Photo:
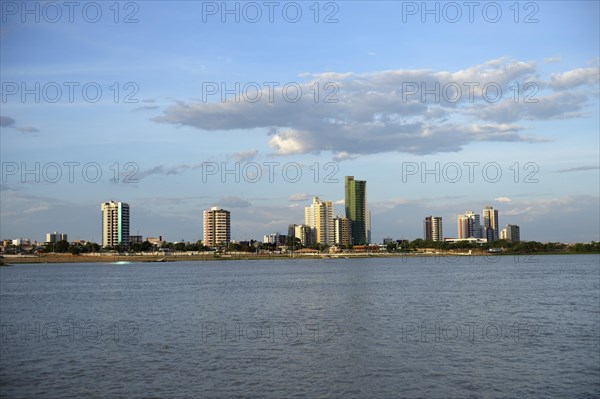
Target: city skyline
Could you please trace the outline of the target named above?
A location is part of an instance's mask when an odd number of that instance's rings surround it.
[[[331,246],[341,245],[346,246],[370,244],[380,244],[390,238],[388,234],[381,242],[373,242],[352,244],[352,220],[338,215],[333,217],[332,202],[313,197],[312,204],[304,208],[304,224],[288,224],[288,236],[297,237],[305,247],[316,243]],[[513,242],[520,242],[520,225],[508,224],[500,231],[499,226],[499,211],[490,206],[483,208],[484,224],[479,224],[480,216],[472,211],[457,215],[457,237],[450,237],[443,233],[442,216],[426,216],[423,221],[423,230],[422,239],[430,241],[454,241],[475,239],[490,242],[503,239]],[[102,220],[102,237],[101,244],[103,248],[124,245],[133,242],[151,241],[156,244],[162,242],[162,234],[159,240],[149,236],[129,234],[130,218],[130,209],[127,203],[111,200],[101,204]],[[231,211],[213,205],[202,212],[202,241],[206,246],[213,247],[241,241],[260,241],[257,236],[246,240],[232,239],[231,228]],[[277,231],[264,234],[262,242],[281,245],[286,245],[286,236]],[[46,240],[37,242],[53,243],[63,240],[67,241],[67,233],[54,232],[45,234]],[[20,237],[8,240],[31,240],[30,238]],[[194,242],[199,240],[193,239],[183,240],[174,242]],[[347,176],[346,181],[353,180],[353,176]],[[362,181],[362,188],[366,187],[366,182]],[[397,241],[407,239],[403,237]]]
[[[88,223],[89,215],[97,215],[97,202],[118,197],[134,209],[131,234],[161,235],[172,241],[198,237],[198,218],[213,203],[235,212],[231,227],[234,239],[245,240],[303,222],[302,210],[313,196],[332,201],[334,215],[345,215],[344,175],[368,181],[368,201],[373,243],[389,236],[409,238],[422,236],[422,219],[427,215],[441,216],[447,226],[455,226],[458,212],[490,206],[501,211],[500,230],[507,222],[524,227],[522,240],[574,242],[600,241],[599,88],[599,2],[576,2],[540,2],[535,16],[528,10],[501,3],[501,18],[493,22],[478,9],[471,21],[465,8],[456,24],[443,15],[408,13],[403,2],[340,2],[334,16],[322,3],[319,15],[304,2],[300,21],[291,22],[279,13],[272,23],[264,18],[256,23],[232,16],[207,15],[200,2],[139,2],[137,13],[122,9],[117,22],[109,3],[102,3],[102,20],[93,23],[77,14],[72,22],[65,8],[59,21],[17,13],[3,16],[2,30],[0,138],[0,232],[2,237],[28,237],[41,240],[48,231],[68,232],[69,238],[102,241],[97,223]]]

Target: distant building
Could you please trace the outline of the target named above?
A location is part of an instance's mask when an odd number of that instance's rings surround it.
[[[129,242],[129,233],[130,211],[128,203],[110,201],[101,204],[102,218],[102,247],[113,247],[119,245],[127,245]]]
[[[366,229],[367,235],[366,233],[367,240],[367,244],[369,244],[372,242],[371,231],[371,214],[370,210],[367,209],[366,216]]]
[[[463,241],[470,243],[482,244],[487,243],[487,239],[483,238],[479,238],[471,237],[469,238],[444,238],[444,241],[447,242],[451,243],[455,243]]]
[[[140,235],[133,235],[129,236],[129,242],[132,243],[142,243],[143,241],[143,237]]]
[[[280,241],[280,233],[276,232],[278,233],[272,233],[263,237],[263,243],[271,244],[275,244],[279,245]]]
[[[28,239],[18,238],[16,239],[12,239],[12,245],[18,246],[21,245],[30,245],[32,244],[32,240]]]
[[[431,241],[443,241],[442,217],[429,216],[424,219],[424,240]]]
[[[331,201],[321,201],[318,197],[314,197],[311,205],[305,208],[304,224],[310,226],[313,231],[313,235],[315,243],[324,244],[331,246],[334,245],[334,240],[333,205]]]
[[[457,215],[457,226],[458,238],[481,238],[481,232],[480,215],[476,214],[472,211],[468,211],[463,215]]]
[[[494,210],[492,206],[487,206],[483,211],[483,232],[482,236],[488,240],[488,243],[499,239],[499,223],[498,210]]]
[[[353,176],[345,176],[345,208],[346,218],[350,219],[352,224],[351,243],[353,245],[361,245],[368,244],[369,240],[368,235],[370,229],[368,223],[368,216],[366,196],[366,181],[362,180],[355,180]]]
[[[222,244],[227,245],[231,240],[230,213],[229,211],[214,206],[209,210],[205,210],[203,215],[204,217],[204,245],[210,247],[215,247]]]
[[[68,241],[67,234],[66,234],[55,232],[51,233],[47,233],[46,236],[46,243],[55,243],[59,241]]]
[[[146,240],[147,241],[151,244],[156,247],[160,247],[162,245],[163,241],[163,237],[161,236],[157,237],[147,237]]]
[[[383,243],[384,245],[395,244],[396,242],[393,238],[389,237],[387,237],[383,239]]]
[[[306,247],[311,245],[315,243],[313,235],[313,230],[310,226],[302,224],[303,225],[294,225],[294,237],[299,239],[302,245]]]
[[[347,247],[351,245],[352,228],[350,219],[344,217],[338,216],[333,219],[334,229],[334,241],[335,245],[342,245]]]
[[[509,224],[501,231],[500,238],[511,242],[516,243],[520,242],[520,227],[517,225],[511,225]]]

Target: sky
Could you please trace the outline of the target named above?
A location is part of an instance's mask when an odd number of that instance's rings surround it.
[[[600,241],[599,2],[403,2],[399,1],[279,2],[142,1],[136,2],[2,2],[0,33],[0,159],[0,238],[26,238],[43,241],[47,232],[66,232],[70,239],[101,241],[101,203],[112,200],[130,203],[131,233],[174,241],[202,239],[202,211],[214,205],[231,210],[232,240],[262,239],[265,234],[287,231],[288,223],[303,223],[303,210],[315,196],[335,202],[335,214],[344,214],[344,175],[367,181],[367,203],[372,215],[372,240],[422,238],[424,216],[442,216],[444,237],[457,237],[456,216],[470,209],[480,214],[487,205],[499,210],[500,226],[518,224],[522,240],[574,242]]]

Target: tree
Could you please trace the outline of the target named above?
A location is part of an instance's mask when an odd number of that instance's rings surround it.
[[[236,252],[240,251],[241,247],[242,246],[238,243],[236,243],[230,242],[227,247],[227,251]]]
[[[61,240],[57,242],[56,242],[54,246],[54,250],[55,252],[64,253],[69,251],[69,243],[65,240]]]
[[[174,243],[173,249],[177,251],[185,251],[186,244],[183,242],[179,242],[175,244]]]
[[[75,244],[77,245],[71,245],[67,251],[74,255],[79,255],[82,251],[83,253],[83,247],[79,244]]]

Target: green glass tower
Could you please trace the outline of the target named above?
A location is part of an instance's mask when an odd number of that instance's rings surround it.
[[[362,180],[354,180],[354,176],[345,176],[345,207],[346,217],[351,220],[352,232],[352,245],[363,245],[368,244],[367,233],[367,218],[366,195],[366,181]]]

